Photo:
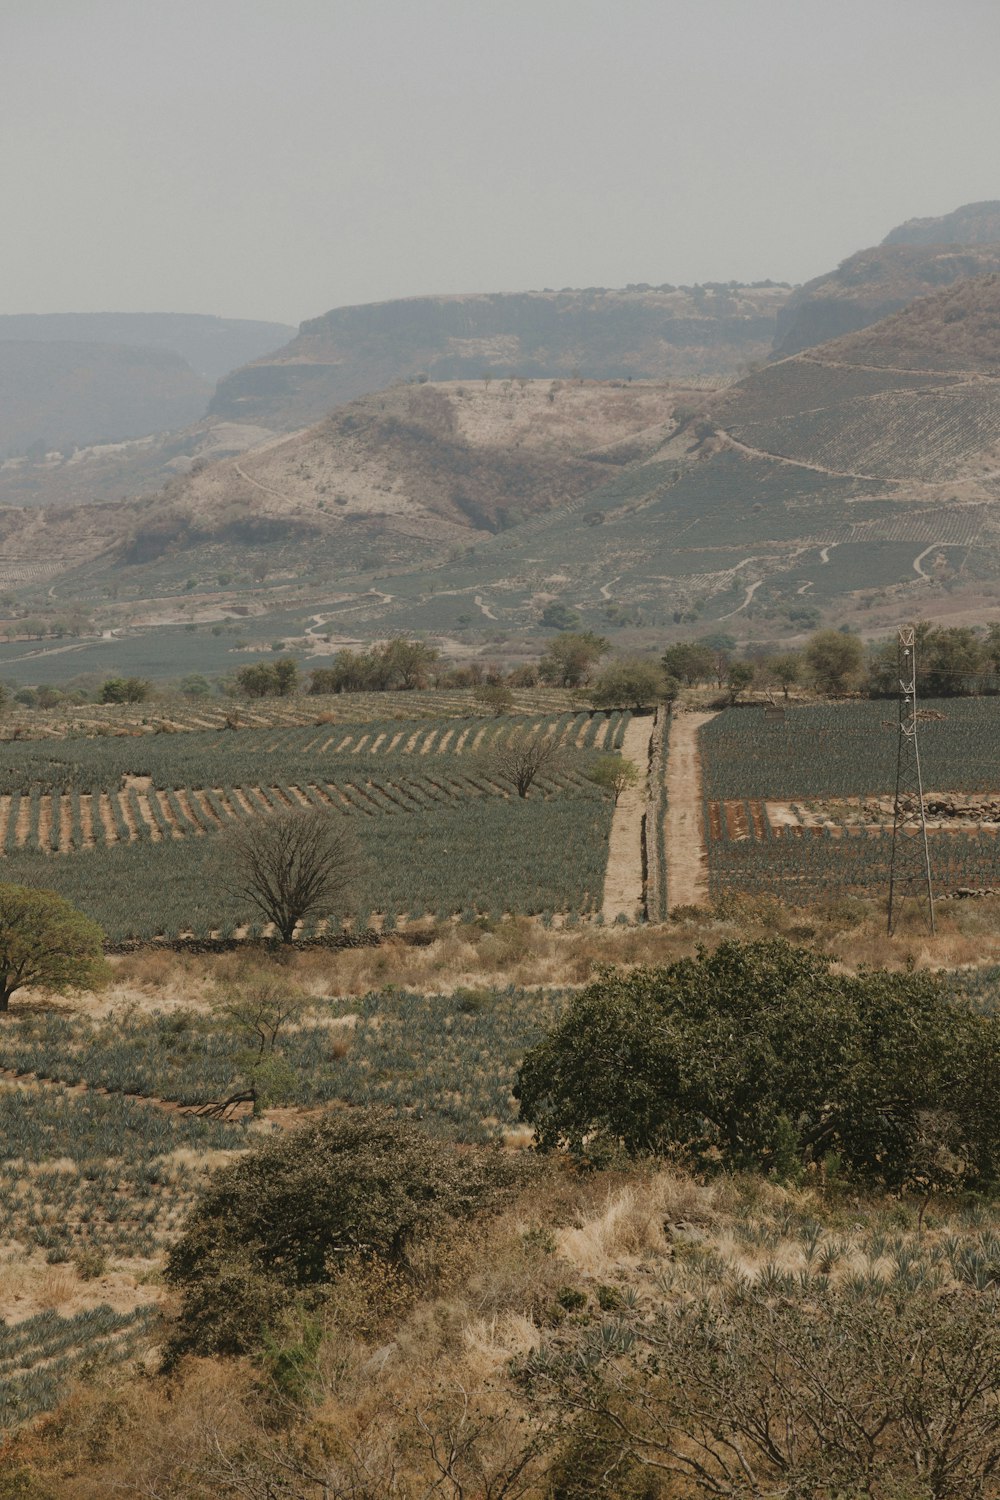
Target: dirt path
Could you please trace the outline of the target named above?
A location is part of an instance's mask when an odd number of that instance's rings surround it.
[[[818,464],[757,448],[737,439],[727,429],[721,428],[716,432],[730,446],[754,458],[760,458],[793,467],[836,477],[856,479],[873,483],[883,483],[879,477],[834,469]]]
[[[279,499],[288,504],[297,504],[292,498],[259,481],[246,472],[239,464],[234,463],[233,467],[235,472],[249,484],[264,493]]]
[[[623,913],[632,921],[640,915],[642,903],[642,817],[646,802],[646,772],[653,721],[652,717],[633,717],[628,724],[621,749],[623,758],[634,761],[641,773],[638,783],[622,793],[614,813],[610,835],[602,908],[605,921],[610,922]]]
[[[701,775],[697,738],[699,728],[715,716],[711,713],[679,713],[673,717],[669,734],[666,777],[667,807],[665,830],[665,854],[668,900],[670,908],[683,905],[704,905],[708,903],[707,859],[703,833]]]
[[[730,618],[746,609],[750,604],[756,591],[761,585],[764,580],[759,580],[747,586],[746,585],[744,601],[737,608],[717,618],[721,620]]]

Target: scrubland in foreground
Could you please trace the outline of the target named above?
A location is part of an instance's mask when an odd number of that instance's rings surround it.
[[[697,1174],[663,1158],[585,1169],[567,1157],[512,1150],[531,1144],[509,1092],[521,1055],[602,966],[662,965],[722,943],[783,936],[832,957],[835,968],[962,969],[961,992],[992,1008],[1000,959],[1000,900],[940,903],[935,938],[914,926],[888,940],[879,908],[856,899],[791,910],[771,898],[737,899],[703,911],[679,910],[664,925],[557,928],[525,919],[439,923],[356,950],[304,949],[283,957],[252,946],[217,956],[146,950],[113,958],[114,982],[103,995],[45,1005],[18,995],[0,1039],[6,1150],[0,1342],[0,1500],[89,1500],[108,1495],[274,1500],[447,1496],[572,1500],[603,1497],[868,1493],[877,1500],[987,1496],[1000,1458],[1000,1429],[989,1393],[1000,1383],[996,1296],[1000,1280],[1000,1212],[989,1192],[923,1197],[865,1190],[843,1178],[835,1160],[784,1175]],[[261,1313],[246,1352],[161,1358],[184,1321],[184,1291],[163,1281],[165,1259],[211,1174],[291,1129],[363,1103],[423,1124],[429,1160],[499,1137],[521,1183],[513,1197],[433,1226],[394,1257],[348,1256],[314,1293],[266,1309],[234,1279],[223,1297]],[[274,1059],[264,1068],[256,1117],[203,1121],[179,1108],[257,1063],[226,1028],[246,1025],[240,1006],[266,990],[294,1001]],[[120,1075],[103,1076],[115,1047]]]
[[[881,1497],[987,1495],[999,1445],[991,1396],[1000,1360],[995,1330],[998,1216],[982,1203],[918,1214],[905,1200],[857,1196],[829,1181],[794,1186],[735,1176],[704,1183],[664,1165],[585,1174],[558,1163],[539,1166],[534,1180],[502,1213],[421,1243],[402,1269],[379,1263],[346,1269],[312,1311],[291,1314],[255,1357],[182,1360],[169,1376],[94,1370],[54,1415],[14,1436],[6,1452],[0,1496],[85,1500],[112,1493],[196,1500],[206,1497],[459,1497],[641,1497],[861,1492]]]

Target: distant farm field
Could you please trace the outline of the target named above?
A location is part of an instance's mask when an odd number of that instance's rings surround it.
[[[586,777],[595,753],[620,745],[629,715],[568,714],[336,724],[7,743],[0,746],[0,837],[5,879],[55,888],[99,921],[111,939],[233,931],[254,916],[222,889],[226,827],[288,808],[317,808],[352,820],[361,858],[349,914],[363,927],[374,913],[394,918],[463,913],[585,914],[600,908],[613,805]],[[554,738],[562,748],[559,766],[539,777],[523,800],[491,770],[491,747],[515,732]]]
[[[895,702],[869,702],[789,708],[783,719],[766,717],[760,708],[724,712],[702,728],[700,740],[710,894],[716,900],[728,893],[777,895],[793,905],[850,892],[875,893],[887,884],[898,728]],[[939,896],[961,888],[1000,888],[1000,821],[984,805],[1000,797],[1000,698],[925,700],[919,732],[924,789],[934,804],[956,802],[967,808],[958,817],[929,816],[929,843],[934,883]]]

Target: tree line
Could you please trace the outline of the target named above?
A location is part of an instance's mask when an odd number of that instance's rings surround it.
[[[710,684],[729,691],[732,702],[751,687],[780,690],[786,699],[792,686],[802,686],[830,696],[859,691],[873,697],[894,695],[899,685],[897,639],[893,637],[869,646],[858,636],[847,630],[824,629],[813,633],[801,650],[771,653],[765,648],[750,647],[741,655],[723,639],[681,642],[667,648],[660,661],[664,672],[679,683],[689,686]],[[1000,622],[980,631],[967,627],[944,627],[921,621],[915,627],[918,691],[929,697],[1000,692]]]
[[[289,696],[303,691],[315,695],[470,688],[484,707],[501,714],[513,705],[512,691],[542,685],[583,690],[594,707],[642,709],[673,700],[683,687],[715,687],[734,704],[749,691],[780,692],[786,700],[795,686],[833,696],[854,693],[891,697],[898,689],[896,637],[871,645],[847,629],[820,629],[800,649],[775,651],[762,644],[738,649],[734,638],[724,633],[671,644],[658,656],[611,656],[611,641],[591,631],[565,630],[550,638],[540,659],[506,670],[496,663],[447,664],[438,646],[400,634],[361,650],[343,649],[328,664],[306,671],[291,653],[246,665],[219,690],[254,699]],[[1000,692],[1000,621],[981,629],[937,626],[922,621],[915,626],[919,693],[932,697]],[[93,695],[102,703],[140,703],[153,696],[153,685],[145,679],[111,677]],[[14,701],[30,707],[52,708],[62,701],[83,703],[91,694],[45,686],[14,691]],[[213,684],[195,672],[180,680],[180,692],[193,698],[209,696]],[[0,708],[9,695],[0,683]]]

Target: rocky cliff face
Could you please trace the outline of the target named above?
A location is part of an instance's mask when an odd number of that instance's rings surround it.
[[[856,252],[833,271],[808,282],[792,294],[777,314],[774,356],[785,357],[867,327],[907,306],[911,302],[964,279],[1000,270],[1000,202],[990,201],[963,206],[944,216],[911,220],[891,230],[881,245]]]
[[[956,244],[968,246],[1000,244],[1000,201],[994,200],[965,205],[944,216],[912,219],[893,229],[882,243],[887,246],[894,245],[927,246],[931,245]]]
[[[925,246],[886,242],[882,245],[853,254],[830,274],[814,279],[795,292],[778,314],[774,354],[781,358],[867,327],[909,305],[913,301],[962,280],[1000,270],[1000,230],[997,243],[953,248],[939,243]]]
[[[775,333],[777,315],[791,289],[773,284],[745,286],[715,284],[694,288],[659,287],[418,298],[335,310],[302,324],[298,337],[274,356],[259,360],[221,381],[210,409],[212,416],[291,430],[319,420],[335,407],[398,381],[424,376],[436,381],[499,378],[679,379],[729,375],[766,356]]]

